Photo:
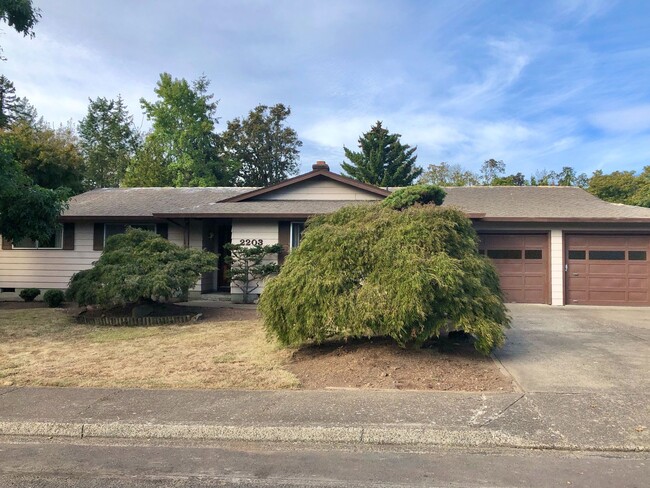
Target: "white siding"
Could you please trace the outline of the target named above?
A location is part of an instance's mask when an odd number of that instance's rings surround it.
[[[332,180],[312,180],[294,184],[289,187],[281,189],[261,195],[255,199],[259,200],[365,200],[379,200],[383,198],[375,194]]]
[[[239,220],[235,219],[232,223],[232,233],[231,242],[234,244],[239,244],[241,239],[262,239],[265,245],[277,244],[279,235],[278,220]],[[231,284],[231,293],[236,293],[240,294],[243,292],[237,287]],[[268,262],[277,262],[277,256],[273,255],[268,258]],[[261,286],[252,293],[256,294],[261,293],[263,286]]]
[[[0,250],[0,288],[21,288],[36,287],[44,290],[54,288],[63,289],[67,288],[71,276],[80,270],[89,269],[92,265],[101,255],[101,251],[93,251],[93,223],[76,223],[75,228],[75,250],[49,250],[45,249],[33,250]]]
[[[563,232],[561,229],[552,229],[550,234],[551,276],[551,305],[560,306],[564,305],[564,260],[563,258],[564,254],[563,243],[564,245]]]

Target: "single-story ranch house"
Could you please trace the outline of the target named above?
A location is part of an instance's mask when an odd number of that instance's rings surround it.
[[[318,161],[310,172],[264,188],[219,187],[211,188],[117,188],[97,189],[72,198],[69,207],[61,217],[62,229],[48,242],[23,241],[14,243],[3,240],[0,252],[0,291],[7,292],[29,287],[65,289],[73,272],[88,268],[99,258],[106,238],[124,231],[127,226],[149,229],[180,245],[214,251],[221,255],[213,273],[204,275],[194,289],[193,294],[232,290],[224,272],[223,247],[227,242],[250,244],[283,244],[287,252],[298,245],[305,220],[313,215],[335,211],[343,206],[386,198],[392,189],[372,186],[331,172],[324,162]],[[604,202],[579,188],[566,187],[448,187],[444,205],[461,208],[472,221],[480,237],[480,251],[493,260],[500,275],[507,301],[559,305],[570,304],[650,306],[650,209]]]

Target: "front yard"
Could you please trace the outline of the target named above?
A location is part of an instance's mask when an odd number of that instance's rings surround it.
[[[284,349],[268,341],[255,310],[231,309],[205,309],[205,319],[199,323],[142,327],[115,327],[78,324],[64,311],[37,307],[10,309],[0,303],[0,386],[60,386],[170,388],[257,389],[320,388],[337,387],[482,391],[512,389],[511,380],[503,375],[490,358],[480,357],[469,344],[445,343],[440,347],[417,350],[403,350],[383,340],[342,342],[296,349]]]

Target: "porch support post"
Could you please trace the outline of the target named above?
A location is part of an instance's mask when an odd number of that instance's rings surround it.
[[[563,231],[560,229],[552,229],[550,236],[551,280],[551,304],[555,306],[561,306],[565,304],[564,301],[565,272],[564,265],[564,242]]]

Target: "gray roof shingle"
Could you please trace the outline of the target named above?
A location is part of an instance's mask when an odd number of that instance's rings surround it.
[[[119,217],[186,216],[300,216],[332,212],[343,206],[358,202],[339,200],[282,200],[227,202],[220,201],[250,191],[256,188],[214,187],[210,188],[119,188],[94,190],[71,198],[69,209],[64,214],[64,219],[100,217],[115,218]],[[579,188],[567,187],[448,187],[444,205],[457,207],[472,215],[484,214],[484,218],[490,220],[624,220],[635,219],[650,222],[650,209],[605,202]]]

